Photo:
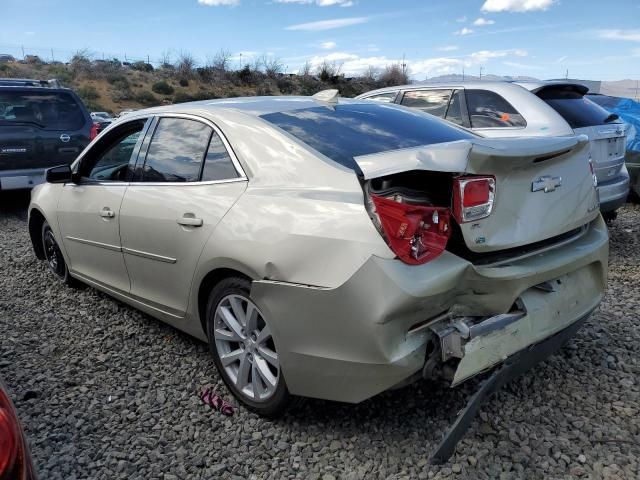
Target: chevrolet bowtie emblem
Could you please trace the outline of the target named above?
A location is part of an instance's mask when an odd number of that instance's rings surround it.
[[[546,193],[552,192],[562,185],[562,177],[558,176],[542,176],[532,182],[532,192],[543,191]]]

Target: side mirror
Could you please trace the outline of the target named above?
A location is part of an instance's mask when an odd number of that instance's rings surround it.
[[[47,169],[45,173],[45,178],[46,182],[51,183],[65,183],[73,181],[73,175],[71,169],[69,165],[60,165]]]

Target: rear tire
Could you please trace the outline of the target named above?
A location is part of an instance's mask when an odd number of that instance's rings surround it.
[[[61,281],[67,286],[75,288],[80,288],[84,286],[83,284],[71,276],[59,246],[53,234],[53,232],[48,222],[44,221],[41,232],[42,245],[44,254],[50,271]]]
[[[617,211],[608,211],[610,212],[606,212],[602,213],[603,218],[608,225],[612,224],[616,219],[617,217]]]
[[[292,398],[288,391],[279,363],[279,359],[268,322],[252,300],[250,294],[250,280],[238,277],[231,277],[220,281],[211,291],[207,306],[207,331],[210,349],[217,369],[224,382],[233,395],[249,409],[262,416],[273,417],[281,415],[288,407]]]

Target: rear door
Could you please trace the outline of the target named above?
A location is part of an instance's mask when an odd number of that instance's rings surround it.
[[[603,108],[585,97],[587,88],[580,85],[563,84],[546,86],[533,92],[540,98],[557,111],[569,124],[577,134],[584,134],[588,136],[591,142],[591,154],[598,181],[604,183],[618,175],[624,163],[626,144],[625,130],[623,124],[617,121]]]
[[[182,317],[186,311],[191,284],[204,245],[218,223],[246,188],[246,179],[220,130],[211,123],[198,117],[173,115],[159,117],[146,152],[141,153],[136,170],[136,177],[127,190],[120,210],[120,232],[126,265],[131,281],[131,294],[166,313]]]

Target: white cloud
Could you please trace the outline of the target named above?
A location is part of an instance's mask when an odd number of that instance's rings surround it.
[[[631,41],[640,42],[640,30],[630,30],[612,29],[607,30],[598,30],[597,33],[598,37],[603,39]]]
[[[336,42],[330,41],[325,41],[327,42],[323,42],[320,44],[320,48],[328,50],[336,48],[337,46]]]
[[[445,46],[435,47],[435,50],[440,51],[446,52],[450,51],[454,51],[459,49],[459,47],[455,45],[447,45]]]
[[[349,17],[351,18],[346,18],[326,20],[292,25],[285,28],[287,30],[316,31],[321,31],[344,27],[366,23],[370,20],[369,17]]]
[[[478,51],[466,56],[446,57],[436,57],[417,59],[405,59],[412,77],[422,79],[428,76],[432,76],[458,72],[465,68],[469,68],[487,63],[490,59],[502,58],[506,60],[510,57],[524,57],[528,55],[527,51],[516,49],[498,50],[493,51],[487,50]],[[314,69],[326,62],[335,64],[341,67],[340,72],[348,76],[362,75],[371,67],[375,70],[380,70],[389,65],[402,62],[401,58],[391,58],[384,56],[373,56],[365,57],[345,52],[333,52],[326,55],[315,56],[308,61]]]
[[[465,27],[460,30],[454,32],[454,35],[457,35],[462,36],[474,33],[474,30],[469,28],[468,28]]]
[[[322,7],[331,6],[349,7],[354,5],[354,0],[275,0],[275,3],[280,3],[293,4],[291,3],[300,4],[314,4]]]
[[[202,5],[211,6],[236,6],[240,4],[240,0],[198,0],[198,3]]]
[[[495,21],[490,19],[486,19],[481,17],[482,18],[477,18],[473,23],[473,25],[478,26],[485,26],[495,24]]]
[[[541,10],[545,10],[552,6],[558,0],[486,0],[481,9],[483,12],[523,12]]]
[[[461,23],[465,23],[467,21],[467,17],[466,16],[462,16],[458,18],[457,17],[456,22]]]

